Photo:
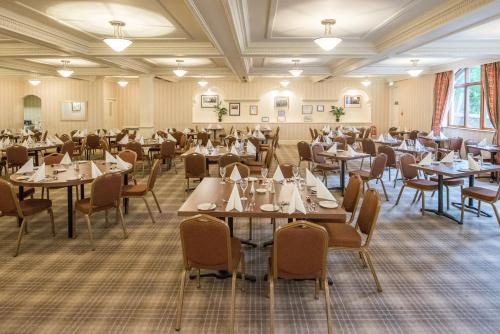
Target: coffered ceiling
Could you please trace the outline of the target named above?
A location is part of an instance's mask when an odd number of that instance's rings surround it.
[[[256,76],[287,76],[293,59],[298,59],[304,75],[317,82],[340,76],[376,76],[390,78],[404,77],[412,59],[419,59],[419,65],[427,74],[473,63],[500,60],[500,1],[488,0],[215,0],[81,0],[5,0],[0,2],[0,75],[28,75],[56,76],[62,59],[69,60],[77,78],[89,80],[104,76],[118,77],[123,76],[154,75],[170,81],[184,80],[172,75],[178,60],[183,60],[182,66],[188,71],[186,77],[229,77],[247,82]],[[114,52],[102,40],[113,35],[111,20],[125,21],[124,36],[134,42],[123,52]],[[333,28],[333,35],[344,40],[331,51],[324,51],[312,41],[323,35],[324,29],[320,22],[328,17],[337,21]]]

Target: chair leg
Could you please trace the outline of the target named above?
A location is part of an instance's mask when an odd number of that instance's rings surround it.
[[[449,194],[450,188],[449,190],[449,186],[445,186],[446,188],[446,194],[447,206],[447,210],[449,210],[450,206]]]
[[[273,334],[274,332],[275,312],[274,307],[275,309],[275,304],[274,285],[274,279],[270,273],[268,277],[269,282],[270,312],[270,333]]]
[[[155,222],[155,220],[149,205],[146,199],[146,197],[142,197],[143,200],[146,206],[146,207],[151,219],[152,219],[153,225]]]
[[[176,330],[179,331],[181,327],[182,310],[183,304],[184,291],[187,271],[184,268],[181,274],[181,281],[178,298],[177,303],[177,309]]]
[[[363,267],[365,268],[367,267],[367,263],[365,257],[364,258],[364,253],[360,251],[359,254],[360,258],[362,261]]]
[[[425,195],[424,191],[421,191],[421,196],[422,210],[421,208],[422,212],[422,215],[425,215]]]
[[[382,289],[379,281],[374,267],[372,262],[370,254],[368,250],[364,250],[363,252],[366,259],[368,265],[370,269],[376,285],[377,289],[378,292],[382,292]]]
[[[21,226],[19,230],[16,249],[14,256],[15,257],[17,257],[19,252],[20,246],[25,228],[26,223],[27,225],[27,220],[28,219],[24,218],[23,219]]]
[[[395,204],[395,206],[398,205],[399,202],[402,195],[403,191],[405,187],[405,186],[404,184],[401,188],[401,189],[399,193],[397,200]]]
[[[52,209],[53,208],[49,208],[47,211],[49,215],[52,229],[52,233],[54,237],[56,235],[55,228],[54,217]]]
[[[118,204],[117,210],[118,216],[120,220],[123,231],[124,237],[125,239],[128,238],[128,234],[126,228],[124,220],[123,213],[120,206]]]
[[[395,189],[397,180],[399,174],[399,170],[397,167],[396,172],[396,174],[394,180],[394,184],[393,186]]]
[[[464,207],[465,199],[466,197],[462,195],[461,198],[461,223],[463,223],[464,213]]]
[[[240,263],[241,269],[241,291],[245,291],[245,281],[246,269],[245,258],[244,253],[241,253],[241,260],[240,258],[241,264]]]
[[[231,282],[231,297],[230,318],[230,326],[229,331],[231,334],[234,333],[235,313],[235,309],[236,289],[236,285],[237,271],[233,270]]]
[[[155,201],[159,212],[162,213],[162,211],[157,198],[156,195],[153,190],[149,191],[151,192]]]
[[[481,202],[482,201],[478,200],[477,216],[478,217],[480,217],[481,206]]]
[[[325,302],[326,308],[327,322],[328,334],[332,334],[333,332],[331,314],[331,308],[330,303],[331,303],[329,290],[328,281],[327,279],[322,279],[323,283],[325,295]]]
[[[379,179],[380,181],[385,195],[386,201],[390,201],[389,200],[386,190],[385,185],[382,179],[382,178]]]
[[[415,194],[412,200],[412,204],[414,204],[416,200],[418,195],[419,195],[420,191],[418,190],[416,190]]]
[[[94,252],[95,248],[95,245],[93,239],[92,231],[91,227],[91,223],[89,215],[86,214],[85,216],[87,225],[88,233],[89,233],[89,237],[91,248]]]
[[[315,288],[314,299],[318,300],[319,298],[319,294],[318,296],[320,281],[319,283],[319,278],[316,278],[315,281]]]
[[[495,214],[497,221],[497,222],[499,225],[500,227],[500,219],[499,214],[495,205],[495,203],[491,203],[491,205]]]
[[[197,287],[198,289],[201,288],[201,280],[200,276],[201,274],[201,270],[199,269],[197,269]]]

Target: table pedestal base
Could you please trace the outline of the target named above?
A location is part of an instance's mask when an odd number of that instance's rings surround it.
[[[464,211],[465,211],[477,214],[478,209],[476,206],[472,205],[464,204]],[[491,215],[486,212],[482,210],[480,210],[480,216],[487,217],[492,217],[492,215]],[[452,205],[458,209],[460,210],[461,208],[461,203],[457,202],[452,202]]]
[[[432,209],[425,209],[426,212],[430,212],[440,216],[443,216],[448,218],[456,222],[461,225],[462,223],[459,218],[454,217],[454,216],[447,213],[443,211],[443,212],[438,211],[440,210]]]
[[[227,271],[217,271],[219,272],[215,272],[200,274],[200,277],[213,277],[219,279],[227,279],[232,277],[231,273]],[[247,281],[256,282],[256,276],[254,275],[245,274],[245,280]],[[192,280],[192,279],[196,279],[196,274],[192,274],[188,277]],[[237,278],[241,279],[242,277],[241,273],[239,271],[237,274]]]

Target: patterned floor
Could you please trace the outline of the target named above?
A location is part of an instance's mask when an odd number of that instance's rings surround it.
[[[0,333],[174,333],[175,304],[181,265],[181,255],[176,212],[183,200],[183,175],[179,167],[179,174],[164,171],[157,183],[157,190],[164,213],[156,213],[157,224],[152,224],[142,201],[133,201],[126,219],[130,238],[124,241],[120,226],[111,224],[106,229],[103,216],[97,215],[93,221],[96,251],[90,251],[83,219],[78,220],[79,238],[67,240],[65,227],[66,215],[64,190],[52,191],[58,235],[53,240],[45,215],[40,216],[30,225],[30,232],[24,239],[19,257],[13,258],[17,229],[16,221],[3,217],[0,238]],[[373,258],[384,292],[377,293],[368,269],[363,268],[357,256],[349,253],[329,254],[329,273],[334,282],[331,292],[335,333],[497,333],[500,326],[500,228],[493,218],[479,219],[467,213],[465,225],[461,226],[447,219],[432,215],[420,216],[417,205],[410,205],[413,193],[408,190],[399,206],[393,207],[400,184],[395,188],[388,186],[390,201],[383,204],[372,244]],[[192,281],[188,285],[185,302],[182,333],[217,333],[226,330],[231,282],[205,278],[199,291]],[[308,282],[279,282],[277,289],[277,333],[326,333],[324,303],[313,299],[314,285]],[[246,292],[237,292],[236,333],[268,333],[269,324],[266,282],[259,280],[255,283],[246,283]],[[248,271],[261,278],[265,273],[269,249],[245,247]],[[255,223],[254,238],[259,242],[271,238],[271,227],[266,220]],[[278,154],[282,161],[297,162],[295,146],[282,146]],[[236,235],[247,236],[247,223],[243,220],[237,222]],[[454,190],[451,198],[458,201],[458,191]],[[338,177],[334,175],[329,182],[338,184]],[[453,207],[449,212],[458,215],[459,211]],[[427,205],[432,207],[434,200],[429,199]]]

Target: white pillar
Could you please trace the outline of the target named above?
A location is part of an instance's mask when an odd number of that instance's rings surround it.
[[[154,75],[140,75],[139,78],[139,128],[142,134],[148,136],[152,134],[154,127],[153,121],[154,121]]]

